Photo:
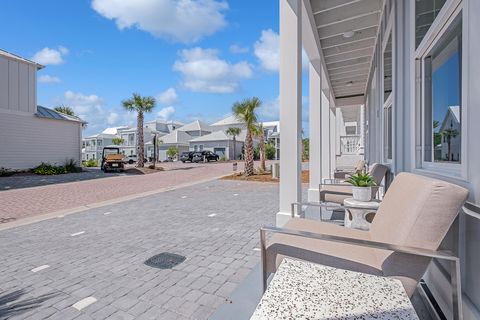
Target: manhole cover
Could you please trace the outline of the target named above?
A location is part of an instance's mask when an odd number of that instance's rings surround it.
[[[171,253],[161,253],[159,254],[154,256],[146,260],[145,263],[148,266],[161,269],[168,269],[172,268],[185,261],[186,257],[179,255]]]

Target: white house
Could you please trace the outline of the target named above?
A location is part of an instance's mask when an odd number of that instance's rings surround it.
[[[82,130],[84,123],[81,119],[59,113],[45,107],[37,106],[37,71],[43,68],[43,66],[13,54],[0,50],[0,163],[0,167],[12,169],[28,169],[36,166],[43,162],[54,164],[63,164],[68,159],[72,159],[79,164],[81,160]]]
[[[190,151],[210,151],[215,153],[221,157],[219,158],[224,158],[228,160],[233,159],[238,159],[242,156],[242,151],[245,139],[245,130],[242,131],[240,135],[236,137],[236,141],[235,148],[232,136],[227,135],[224,130],[218,130],[204,136],[198,137],[190,140]],[[234,149],[236,150],[234,155]]]
[[[87,161],[92,159],[94,160],[98,160],[102,158],[102,154],[104,146],[109,146],[113,144],[113,139],[119,137],[114,134],[101,133],[95,135],[84,138],[82,142],[83,146],[82,151],[82,161]]]
[[[460,161],[461,147],[461,139],[460,106],[450,106],[448,109],[440,128],[439,132],[441,135],[441,147],[439,148],[441,152],[439,156],[436,160]]]

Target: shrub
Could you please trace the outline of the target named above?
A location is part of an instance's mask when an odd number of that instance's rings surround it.
[[[227,161],[226,157],[224,156],[220,157],[219,160],[220,162],[224,162]]]
[[[81,172],[81,168],[77,166],[76,161],[73,159],[67,159],[64,164],[65,170],[68,173],[72,173]]]
[[[52,175],[63,174],[67,173],[66,168],[63,166],[54,166],[50,164],[42,162],[40,165],[33,169],[33,173],[40,175]]]
[[[94,159],[88,159],[90,160],[85,161],[83,165],[85,167],[98,167],[98,160]]]
[[[358,187],[371,187],[376,185],[375,180],[374,182],[373,177],[366,173],[359,172],[359,173],[353,175],[345,181],[353,186]]]
[[[265,149],[266,157],[268,160],[274,160],[275,158],[276,150],[274,145],[270,143],[269,143],[265,145]]]
[[[0,168],[0,177],[6,177],[11,176],[15,174],[15,171],[12,170],[7,168],[1,167]]]

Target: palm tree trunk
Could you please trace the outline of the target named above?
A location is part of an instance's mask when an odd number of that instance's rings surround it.
[[[233,160],[236,160],[236,137],[237,136],[233,135]]]
[[[262,172],[265,172],[266,170],[265,157],[266,159],[265,140],[265,136],[263,132],[263,130],[260,136],[259,149],[260,147],[260,168]]]
[[[143,128],[144,116],[142,111],[139,111],[137,117],[137,167],[142,168],[144,167],[144,139]]]
[[[246,176],[250,176],[254,174],[254,155],[253,144],[252,135],[249,129],[247,129],[247,132],[245,142],[245,166],[244,175]]]

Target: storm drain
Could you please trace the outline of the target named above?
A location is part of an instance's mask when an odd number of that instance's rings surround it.
[[[179,255],[171,253],[164,252],[149,258],[144,263],[148,266],[161,269],[170,269],[178,265],[184,261],[185,261],[186,257]]]

